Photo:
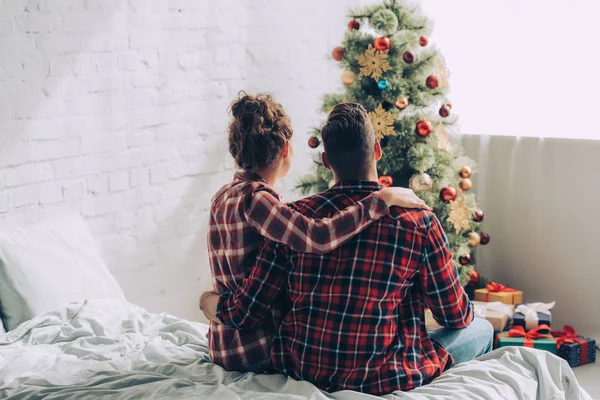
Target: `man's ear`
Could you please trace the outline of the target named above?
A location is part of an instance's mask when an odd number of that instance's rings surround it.
[[[329,170],[332,170],[331,166],[328,160],[327,154],[324,151],[321,156],[322,156],[322,161],[325,168]]]
[[[379,141],[377,141],[376,143],[375,141],[374,149],[375,161],[379,161],[382,157],[382,149]]]

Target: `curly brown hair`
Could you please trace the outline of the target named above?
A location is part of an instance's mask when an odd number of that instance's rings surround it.
[[[282,106],[278,103],[269,94],[261,94],[253,96],[241,91],[230,107],[232,116],[228,130],[229,151],[239,167],[250,172],[259,171],[272,165],[280,155],[286,142],[291,139],[293,132],[290,119],[285,112]]]

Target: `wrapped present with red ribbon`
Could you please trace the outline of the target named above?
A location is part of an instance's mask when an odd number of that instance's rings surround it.
[[[546,325],[541,325],[531,330],[527,331],[521,326],[514,327],[509,330],[496,335],[496,347],[517,346],[521,346],[545,350],[555,354],[557,349],[556,345],[556,341],[550,332],[550,327]]]
[[[505,304],[514,305],[522,303],[523,297],[523,293],[520,291],[502,284],[496,282],[488,283],[485,288],[475,290],[475,296],[474,300],[478,301],[491,302],[497,301]]]
[[[571,367],[575,367],[586,364],[596,362],[596,342],[594,339],[586,338],[581,335],[577,334],[574,328],[566,324],[562,330],[553,330],[551,333],[556,340],[557,348],[557,355],[567,361]]]

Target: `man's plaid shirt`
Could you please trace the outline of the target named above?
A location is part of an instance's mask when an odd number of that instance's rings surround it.
[[[380,195],[375,193],[354,206],[327,218],[315,221],[294,210],[280,201],[279,195],[263,180],[257,175],[240,172],[234,176],[233,181],[218,191],[212,200],[208,238],[208,250],[212,270],[214,291],[219,294],[229,291],[235,291],[248,275],[266,238],[284,243],[297,251],[323,254],[336,248],[377,219],[389,213],[389,209]],[[280,322],[280,311],[275,306],[261,326],[249,331],[240,331],[212,323],[208,334],[211,360],[227,369],[244,370],[253,365],[269,360],[269,352],[273,335]]]
[[[424,309],[429,306],[435,319],[443,326],[464,329],[473,319],[473,307],[459,282],[459,277],[442,228],[436,216],[428,211],[392,208],[390,216],[382,218],[336,250],[325,255],[302,254],[276,242],[267,242],[260,252],[257,262],[250,275],[237,291],[221,294],[216,316],[226,325],[249,331],[261,326],[272,304],[282,306],[283,318],[273,342],[271,358],[274,368],[296,379],[308,380],[327,391],[349,389],[379,395],[398,390],[409,390],[424,384],[441,374],[453,362],[449,352],[428,337],[425,325]],[[327,217],[354,204],[380,187],[378,183],[367,181],[346,181],[321,194],[295,202],[293,207],[308,217],[315,218]]]

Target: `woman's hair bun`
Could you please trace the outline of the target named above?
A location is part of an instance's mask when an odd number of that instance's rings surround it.
[[[290,119],[285,113],[282,106],[269,95],[262,95],[252,96],[242,90],[232,104],[231,109],[232,119],[229,126],[229,150],[239,167],[251,171],[263,169],[271,165],[281,152],[287,140],[291,139],[292,133]]]

